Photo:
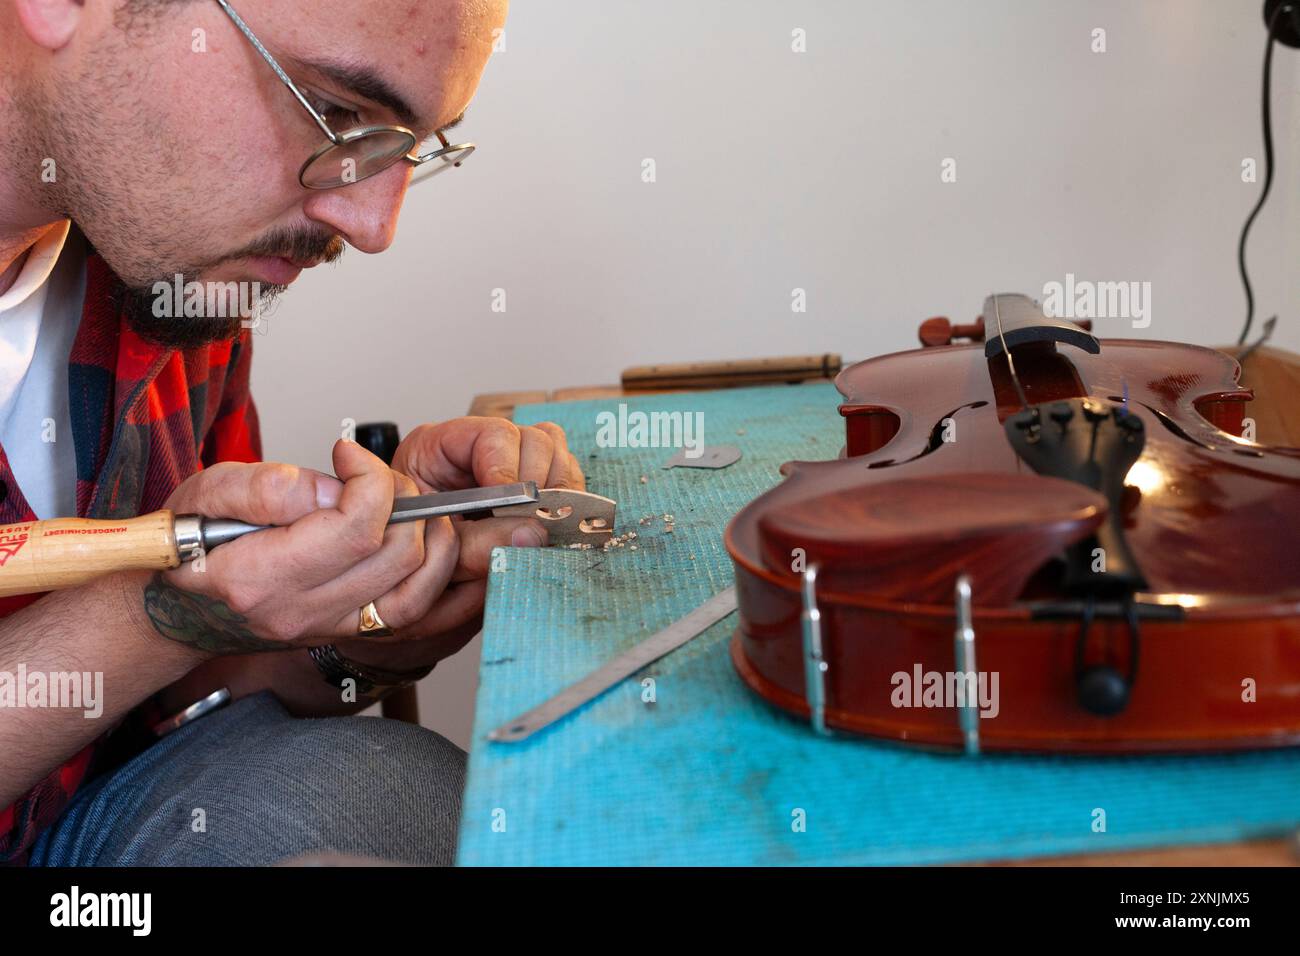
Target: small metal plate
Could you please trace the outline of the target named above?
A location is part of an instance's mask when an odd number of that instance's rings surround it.
[[[568,545],[578,543],[602,545],[612,537],[616,514],[616,501],[588,492],[563,489],[543,489],[538,492],[538,502],[493,508],[491,513],[496,516],[527,516],[537,518],[548,531],[550,545]]]
[[[687,457],[687,449],[682,449],[664,464],[662,468],[684,467],[714,469],[721,469],[733,464],[742,457],[741,450],[734,446],[726,445],[704,446],[697,457]]]

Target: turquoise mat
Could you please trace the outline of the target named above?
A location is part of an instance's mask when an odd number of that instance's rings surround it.
[[[735,674],[726,649],[735,615],[572,715],[519,745],[485,741],[487,731],[537,704],[732,583],[732,569],[720,535],[731,514],[779,479],[777,468],[785,460],[834,458],[843,442],[834,388],[825,383],[631,399],[628,410],[703,412],[705,443],[739,445],[745,458],[723,471],[660,468],[674,449],[597,447],[598,413],[618,411],[618,400],[544,404],[518,409],[518,422],[558,421],[587,470],[590,489],[619,501],[619,531],[637,530],[636,551],[502,550],[489,584],[480,680],[458,852],[461,865],[906,864],[1101,851],[1279,835],[1300,821],[1300,750],[1209,757],[1073,758],[986,756],[975,759],[922,753],[856,739],[822,739],[751,694]],[[640,526],[641,516],[673,514],[674,531],[666,534],[662,517]],[[643,701],[645,678],[653,678],[653,702]]]

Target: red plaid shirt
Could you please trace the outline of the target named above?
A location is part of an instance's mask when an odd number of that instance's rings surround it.
[[[180,482],[203,467],[221,460],[256,461],[262,456],[257,414],[249,393],[251,338],[247,329],[234,341],[181,351],[148,344],[133,333],[109,305],[118,280],[100,257],[92,253],[87,257],[87,282],[81,322],[72,348],[69,367],[70,410],[77,469],[77,515],[92,518],[126,518],[159,509]],[[94,767],[94,758],[104,741],[103,735],[38,784],[16,804],[0,810],[0,863],[22,863],[36,836],[56,819]],[[35,516],[16,483],[5,452],[0,447],[0,479],[8,490],[0,505],[0,525],[35,520]],[[40,598],[36,595],[0,599],[0,615],[6,615]]]

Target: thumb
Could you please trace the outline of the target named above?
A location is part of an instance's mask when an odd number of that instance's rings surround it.
[[[548,533],[540,521],[534,518],[499,517],[455,522],[460,541],[459,561],[451,579],[456,582],[487,578],[490,566],[492,550],[497,547],[541,547],[547,545]]]
[[[167,500],[166,507],[177,513],[194,513],[213,518],[230,518],[255,524],[288,525],[318,509],[335,506],[341,489],[341,481],[315,470],[279,463],[245,463],[223,462],[205,468],[182,483]]]

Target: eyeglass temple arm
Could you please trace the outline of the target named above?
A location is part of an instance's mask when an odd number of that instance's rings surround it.
[[[338,138],[321,115],[315,110],[269,52],[237,13],[233,9],[226,0],[216,0],[240,31],[249,41],[308,113],[331,142],[337,142]]]
[[[453,149],[452,145],[443,130],[438,130],[433,133],[443,148],[425,156],[420,156],[420,150],[425,143],[417,143],[412,152],[403,157],[417,167],[437,158],[441,158],[444,153]],[[473,144],[460,144],[459,149],[467,145],[472,152]],[[452,166],[460,167],[460,159],[452,163]]]

